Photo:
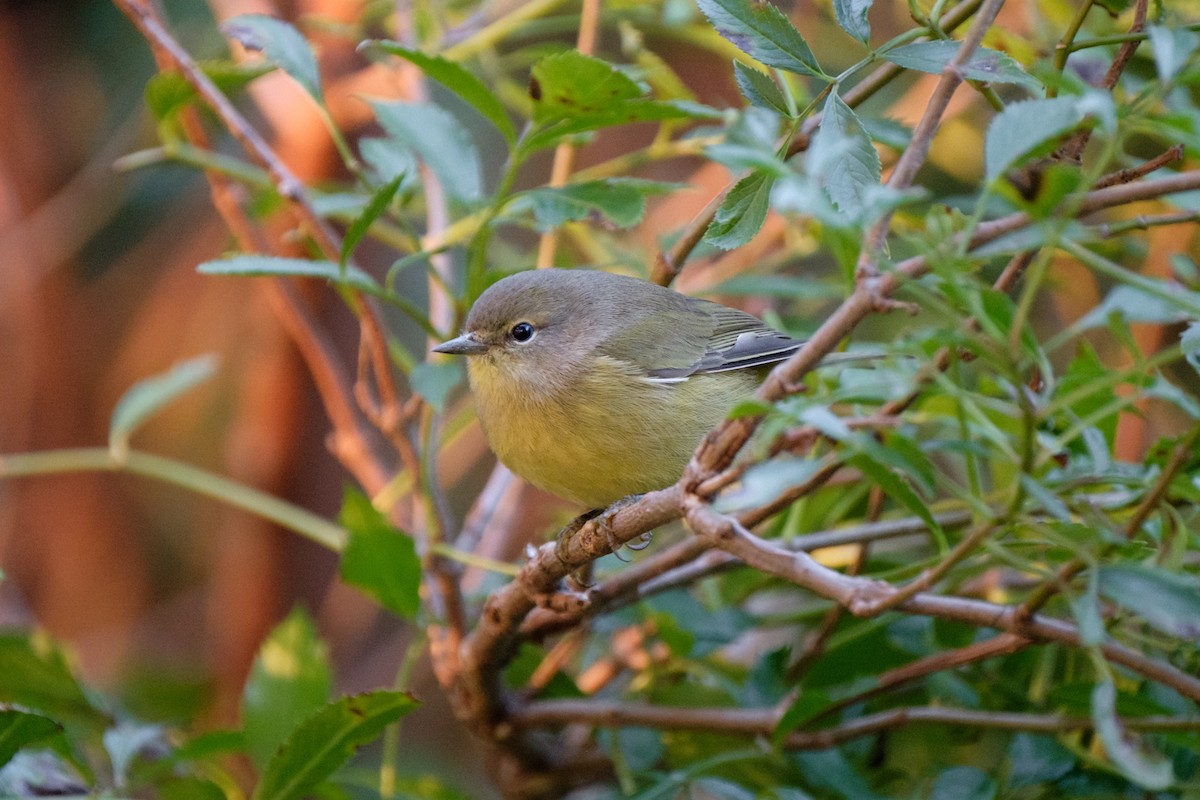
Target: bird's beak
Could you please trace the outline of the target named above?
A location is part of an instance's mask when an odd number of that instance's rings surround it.
[[[433,352],[458,355],[477,355],[488,351],[488,345],[479,341],[470,333],[466,333],[432,348]]]

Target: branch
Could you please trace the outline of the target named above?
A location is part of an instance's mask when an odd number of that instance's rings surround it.
[[[659,706],[611,701],[581,700],[545,700],[532,702],[513,710],[509,721],[518,728],[549,727],[580,723],[611,728],[632,726],[668,730],[690,730],[748,736],[772,736],[782,712],[775,708],[746,709],[725,707],[705,708]],[[1053,733],[1094,728],[1094,721],[1086,717],[945,708],[936,706],[899,708],[857,718],[835,727],[819,731],[790,733],[781,744],[788,750],[827,749],[848,740],[913,723],[959,725],[982,728]],[[1150,731],[1200,731],[1200,718],[1182,718],[1171,716],[1123,717],[1122,726],[1131,729]]]

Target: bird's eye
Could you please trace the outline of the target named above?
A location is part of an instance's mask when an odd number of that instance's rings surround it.
[[[519,343],[524,343],[530,341],[533,337],[535,333],[534,327],[528,322],[519,322],[513,326],[510,332],[512,339]]]

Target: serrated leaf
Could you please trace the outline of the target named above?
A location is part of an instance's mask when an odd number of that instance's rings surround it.
[[[1153,567],[1136,565],[1115,565],[1101,568],[1099,572],[1099,589],[1101,593],[1123,607],[1135,612],[1153,626],[1169,634],[1189,641],[1200,642],[1200,578],[1187,574],[1176,573]]]
[[[536,123],[543,124],[589,114],[604,113],[626,101],[642,98],[642,92],[634,81],[605,61],[585,55],[573,49],[541,59],[531,68],[531,93],[533,97],[533,118]]]
[[[868,16],[874,0],[834,0],[835,17],[840,27],[849,35],[864,44],[868,43],[871,31]]]
[[[987,132],[985,150],[986,175],[989,181],[998,177],[1022,158],[1077,127],[1084,118],[1075,97],[1058,97],[1047,99],[1030,100],[1009,105],[992,120]]]
[[[354,219],[348,227],[342,243],[340,255],[340,265],[344,267],[350,255],[374,222],[386,211],[404,179],[402,175],[397,175],[377,190],[361,213]]]
[[[40,712],[56,720],[73,720],[104,728],[109,722],[108,717],[92,705],[69,670],[64,654],[56,645],[42,637],[29,637],[11,634],[0,637],[0,702],[15,704],[32,711]]]
[[[330,704],[305,720],[287,740],[267,766],[253,795],[254,800],[294,800],[305,795],[352,757],[359,747],[379,737],[386,726],[411,712],[418,702],[406,693],[391,691],[377,691],[343,698]]]
[[[1159,78],[1162,83],[1169,83],[1187,63],[1191,56],[1200,45],[1200,35],[1192,31],[1181,28],[1174,29],[1159,25],[1153,25],[1146,28]]]
[[[339,520],[349,533],[339,568],[342,580],[361,589],[389,610],[405,619],[414,619],[420,607],[421,564],[412,538],[391,526],[361,492],[347,488]]]
[[[209,275],[252,277],[296,277],[324,279],[372,294],[380,294],[382,289],[371,276],[359,269],[349,266],[344,269],[338,264],[331,261],[251,255],[241,255],[202,263],[197,266],[198,273]]]
[[[1165,789],[1173,783],[1174,775],[1171,762],[1158,753],[1144,749],[1140,745],[1142,740],[1123,728],[1116,714],[1117,691],[1110,677],[1094,686],[1091,697],[1091,710],[1094,724],[1107,753],[1115,766],[1128,778],[1146,789],[1155,790]]]
[[[743,51],[765,65],[819,78],[826,77],[811,50],[800,33],[777,7],[769,3],[749,0],[698,0],[697,5],[721,35]]]
[[[211,377],[215,373],[217,361],[214,355],[208,354],[178,363],[165,373],[140,381],[125,392],[114,408],[109,427],[109,446],[115,450],[127,449],[130,436],[139,425],[164,406],[182,394]]]
[[[672,185],[625,179],[607,179],[532,190],[522,195],[531,202],[537,229],[544,232],[556,228],[569,221],[579,221],[599,215],[617,228],[627,228],[637,224],[644,216],[646,195],[669,191]]]
[[[853,216],[870,203],[869,195],[876,191],[880,183],[881,169],[879,157],[865,129],[855,113],[836,93],[831,93],[825,104],[820,128],[814,136],[807,158],[809,169],[825,190],[836,207],[842,212]]]
[[[1025,71],[1018,62],[1005,53],[981,47],[976,49],[961,71],[966,79],[991,83],[1013,84],[1036,88],[1040,86],[1039,82]],[[941,74],[960,49],[961,42],[949,40],[935,40],[905,45],[880,54],[887,60],[902,67],[932,74]]]
[[[717,211],[704,236],[704,241],[721,249],[733,249],[749,242],[762,227],[769,209],[771,190],[775,177],[763,172],[754,172],[740,180],[733,186]]]
[[[39,714],[11,709],[0,709],[0,767],[4,766],[21,749],[41,742],[63,731],[62,725],[51,718]]]
[[[273,629],[261,646],[252,666],[243,694],[242,712],[246,751],[260,770],[274,756],[281,745],[293,732],[299,723],[327,702],[333,679],[326,646],[318,636],[311,618],[301,609],[297,608],[282,622]]]
[[[482,175],[477,148],[469,132],[451,113],[437,106],[427,103],[408,103],[401,101],[380,101],[370,101],[376,117],[387,133],[411,147],[436,175],[449,196],[464,202],[472,202],[482,198]]]
[[[281,69],[295,80],[319,103],[323,103],[323,98],[319,71],[316,60],[308,43],[296,29],[285,21],[263,14],[243,14],[228,20],[222,27],[225,34],[239,42],[246,49],[262,53],[268,61]]]
[[[397,42],[384,40],[364,43],[367,49],[377,49],[405,59],[416,65],[427,75],[440,83],[469,105],[496,128],[511,145],[516,140],[516,130],[503,105],[496,96],[480,79],[457,63],[436,55],[430,55],[404,46]]]
[[[793,115],[783,91],[771,77],[756,69],[735,60],[734,65],[735,80],[741,92],[753,106],[770,110],[790,119]]]
[[[367,137],[359,140],[358,147],[361,158],[383,182],[400,178],[402,188],[407,189],[416,184],[418,175],[418,160],[411,147],[393,138]]]

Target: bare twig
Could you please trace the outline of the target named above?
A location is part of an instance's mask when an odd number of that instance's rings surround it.
[[[580,723],[603,727],[637,726],[668,730],[698,730],[749,736],[771,736],[779,721],[780,709],[701,708],[653,705],[591,700],[547,700],[531,702],[513,710],[510,720],[517,727],[541,727]],[[830,748],[848,740],[913,723],[930,723],[1010,730],[1034,731],[1051,733],[1093,728],[1094,721],[1087,717],[972,710],[932,706],[894,709],[860,717],[827,730],[794,732],[783,741],[783,747],[794,750]],[[1200,731],[1200,719],[1169,716],[1125,717],[1120,723],[1126,728],[1150,731]]]

